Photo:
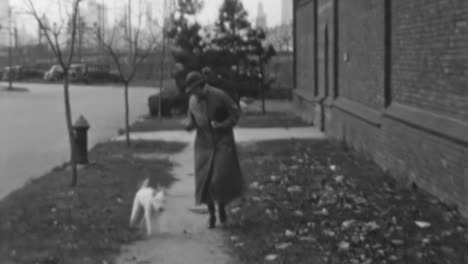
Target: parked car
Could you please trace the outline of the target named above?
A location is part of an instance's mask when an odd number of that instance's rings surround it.
[[[117,72],[110,70],[110,65],[104,64],[74,63],[76,64],[71,64],[68,73],[71,82],[78,82],[88,84],[92,82],[97,83],[117,82],[120,80],[120,76]],[[62,67],[59,65],[53,65],[44,75],[44,80],[49,81],[55,81],[63,79],[64,73]]]
[[[23,69],[22,66],[18,65],[10,67],[8,67],[8,66],[4,68],[3,73],[2,80],[5,81],[9,81],[9,80],[13,81],[17,81],[21,79]]]
[[[88,66],[85,64],[71,64],[70,67],[69,74],[71,83],[72,82],[82,82],[87,84],[89,83]]]
[[[57,81],[63,78],[64,77],[64,73],[63,69],[60,65],[56,64],[58,65],[53,65],[50,69],[50,70],[44,73],[44,80],[47,81]]]

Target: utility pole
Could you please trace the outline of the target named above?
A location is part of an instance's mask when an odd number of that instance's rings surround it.
[[[83,60],[82,55],[83,37],[83,21],[81,15],[80,8],[78,8],[77,11],[78,16],[77,14],[78,37],[78,57],[80,62]],[[73,30],[72,28],[71,30]]]
[[[132,45],[133,38],[132,31],[132,22],[131,15],[132,17],[131,6],[131,0],[128,0],[128,24],[129,42],[129,66],[131,63]]]
[[[166,43],[166,36],[167,16],[166,18],[168,6],[167,1],[169,0],[164,0],[163,9],[163,16],[162,14],[163,20],[162,37],[162,49],[160,69],[160,81],[159,86],[158,107],[158,116],[161,121],[163,116],[162,113],[162,108],[163,84],[165,64]]]
[[[12,26],[12,12],[11,5],[9,5],[8,13],[9,25],[8,29],[9,35],[9,47],[8,51],[9,61],[9,65],[8,82],[9,80],[8,90],[12,90],[13,89],[12,84],[13,72],[12,63],[13,65],[12,59],[13,61],[12,54],[12,34],[11,30]]]

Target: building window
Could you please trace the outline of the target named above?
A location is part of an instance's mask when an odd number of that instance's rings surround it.
[[[338,98],[339,94],[339,82],[338,78],[339,60],[339,21],[338,4],[338,0],[334,0],[333,3],[333,57],[333,87],[334,93],[333,95],[335,99]]]
[[[392,81],[391,83],[392,75],[392,9],[391,0],[385,0],[385,15],[384,13],[385,20],[385,38],[384,42],[385,48],[385,57],[384,55],[385,63],[385,69],[384,98],[384,103],[385,107],[389,107],[392,102]]]
[[[325,97],[328,97],[329,95],[329,37],[328,26],[329,25],[325,24],[324,33],[324,81]]]
[[[318,37],[319,39],[318,32],[318,22],[319,24],[318,15],[318,0],[314,0],[313,2],[314,22],[313,34],[314,38],[314,95],[316,98],[319,94],[319,75],[318,66],[319,66],[318,59],[319,61],[318,54],[318,43],[319,45]]]

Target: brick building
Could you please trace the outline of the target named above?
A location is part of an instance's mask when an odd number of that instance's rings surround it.
[[[413,182],[451,204],[456,203],[464,214],[468,213],[468,0],[294,0],[294,36],[295,40],[294,87],[294,102],[304,118],[322,129],[330,137],[342,140],[371,157],[384,169],[404,182]]]

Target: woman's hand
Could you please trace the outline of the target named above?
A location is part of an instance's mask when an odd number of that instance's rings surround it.
[[[180,123],[186,131],[192,131],[194,129],[193,124],[189,121],[191,120],[185,119],[180,122]]]
[[[222,126],[221,123],[215,121],[211,121],[211,123],[210,123],[212,128],[214,129],[218,129],[223,127]]]

